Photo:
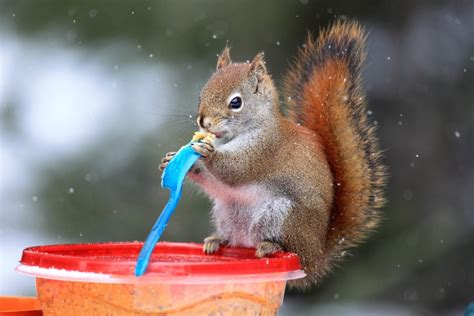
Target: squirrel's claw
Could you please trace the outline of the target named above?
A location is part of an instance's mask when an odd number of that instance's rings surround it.
[[[159,167],[160,171],[163,171],[167,166],[169,162],[174,156],[177,153],[175,152],[169,152],[164,156],[166,157],[162,158],[161,163]]]
[[[256,257],[261,258],[263,258],[271,255],[275,253],[283,250],[283,248],[278,243],[269,241],[262,241],[264,242],[260,242],[257,246],[256,253]]]
[[[204,239],[203,252],[207,254],[211,254],[217,252],[220,246],[221,245],[225,245],[226,241],[220,237],[215,235],[213,235]]]
[[[215,150],[215,148],[211,143],[203,141],[199,141],[201,142],[195,142],[191,144],[191,147],[204,158],[209,158],[214,154]]]

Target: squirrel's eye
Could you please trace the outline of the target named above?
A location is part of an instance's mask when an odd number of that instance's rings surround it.
[[[229,107],[233,110],[239,110],[242,106],[242,99],[240,97],[236,96],[237,97],[232,98],[229,104]]]

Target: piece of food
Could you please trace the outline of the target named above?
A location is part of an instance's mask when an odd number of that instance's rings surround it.
[[[215,139],[215,135],[211,133],[195,132],[193,137],[192,140],[194,142],[201,141],[203,140],[207,142],[212,143]]]

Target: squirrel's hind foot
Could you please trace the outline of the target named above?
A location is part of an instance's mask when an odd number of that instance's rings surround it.
[[[211,254],[217,252],[221,244],[222,245],[226,245],[228,243],[226,240],[219,236],[215,235],[212,235],[204,239],[203,251],[207,254]]]
[[[258,244],[256,250],[256,257],[261,258],[263,258],[271,255],[275,253],[283,250],[282,246],[279,244],[275,242],[269,241],[263,241]]]

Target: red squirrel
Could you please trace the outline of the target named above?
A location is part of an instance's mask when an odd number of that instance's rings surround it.
[[[202,156],[190,171],[189,176],[213,201],[212,218],[216,228],[216,233],[204,240],[204,251],[209,254],[217,251],[220,245],[250,247],[256,248],[256,256],[261,258],[283,250],[297,253],[307,277],[289,284],[303,288],[318,282],[350,248],[363,241],[379,222],[378,212],[385,202],[383,194],[386,175],[374,127],[367,118],[366,100],[361,81],[361,66],[365,57],[365,33],[359,23],[339,21],[321,32],[316,40],[309,36],[290,69],[284,83],[284,101],[288,107],[285,116],[280,109],[279,95],[265,65],[263,53],[258,53],[251,63],[235,63],[231,61],[230,51],[227,46],[218,58],[216,70],[202,90],[199,101],[198,122],[201,131],[213,133],[216,137],[215,142],[200,142],[192,145]],[[168,153],[162,161],[161,169],[165,167],[174,153]]]

